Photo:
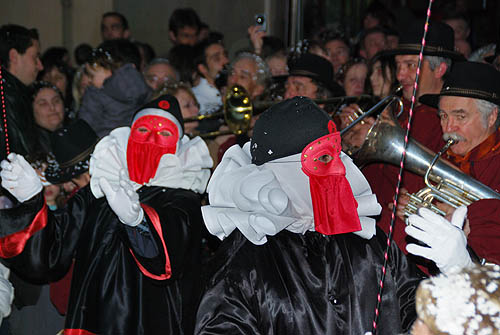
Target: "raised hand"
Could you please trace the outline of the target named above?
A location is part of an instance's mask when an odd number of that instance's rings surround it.
[[[11,152],[7,157],[7,160],[3,160],[0,164],[1,170],[0,175],[2,179],[1,185],[13,195],[20,202],[24,202],[30,199],[41,191],[43,187],[41,181],[34,168],[27,162],[23,156]]]
[[[141,223],[144,217],[144,213],[139,202],[139,197],[136,191],[134,190],[125,170],[121,170],[119,184],[118,188],[114,189],[104,177],[99,180],[99,184],[107,200],[109,205],[118,217],[121,222],[129,226],[134,227]]]

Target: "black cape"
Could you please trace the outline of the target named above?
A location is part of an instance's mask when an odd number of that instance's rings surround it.
[[[65,274],[74,260],[75,263],[65,329],[80,329],[96,334],[191,334],[194,326],[196,303],[199,299],[200,233],[202,222],[199,196],[192,191],[154,187],[143,187],[138,191],[141,203],[154,208],[160,219],[163,237],[159,236],[149,220],[148,224],[160,254],[153,258],[144,258],[134,253],[138,263],[155,276],[165,272],[166,255],[163,251],[161,237],[165,241],[173,275],[167,280],[152,279],[141,272],[131,252],[132,246],[125,228],[108,205],[105,198],[95,199],[88,186],[74,196],[63,211],[55,214],[49,212],[47,225],[29,238],[21,254],[8,259],[11,269],[25,279],[34,283],[45,283],[58,280]],[[1,236],[9,238],[32,224],[33,218],[42,209],[43,199],[41,194],[16,208],[0,211]]]
[[[333,236],[325,236],[315,232],[308,232],[304,235],[283,231],[272,237],[268,237],[268,242],[260,246],[251,244],[239,231],[234,231],[223,243],[212,267],[213,271],[198,309],[195,334],[364,334],[372,329],[386,238],[382,231],[378,230],[377,235],[368,241],[352,233]],[[416,318],[415,303],[415,291],[423,275],[411,265],[393,242],[390,249],[390,266],[387,273],[377,334],[396,334],[409,329]]]

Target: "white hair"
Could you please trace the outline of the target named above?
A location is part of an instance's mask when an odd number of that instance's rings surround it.
[[[492,113],[496,111],[497,115],[495,123],[495,131],[500,125],[500,119],[498,116],[498,108],[499,106],[493,103],[486,100],[480,99],[475,99],[477,107],[482,116],[482,121],[483,125],[487,130],[488,126],[488,120]]]
[[[449,58],[437,56],[424,56],[424,59],[428,61],[429,63],[430,68],[433,72],[441,63],[445,63],[447,66],[446,74],[450,71],[452,63],[451,59]]]
[[[257,66],[256,76],[254,79],[257,84],[267,87],[271,78],[271,73],[267,64],[263,61],[261,57],[255,54],[248,52],[240,52],[231,63],[231,68],[239,61],[243,59],[249,59],[254,61]]]

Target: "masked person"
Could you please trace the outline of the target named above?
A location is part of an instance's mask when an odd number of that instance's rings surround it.
[[[81,189],[71,198],[63,211],[51,213],[43,203],[40,180],[21,155],[12,154],[2,162],[2,185],[24,204],[17,209],[1,212],[2,226],[2,246],[0,254],[9,263],[12,270],[22,274],[31,281],[48,282],[56,280],[65,273],[74,258],[73,277],[64,334],[145,334],[188,333],[192,331],[198,284],[201,218],[199,193],[204,192],[212,162],[205,144],[200,138],[190,139],[183,135],[183,123],[178,102],[173,96],[165,95],[147,104],[135,114],[131,127],[117,128],[97,144],[90,161],[90,185]]]
[[[381,209],[366,180],[348,156],[341,152],[340,136],[329,116],[308,98],[296,97],[275,105],[261,115],[255,126],[253,139],[242,148],[236,145],[228,149],[214,173],[208,187],[210,205],[202,208],[205,224],[211,233],[223,240],[212,265],[209,280],[198,310],[195,334],[362,334],[371,330],[386,242],[383,232],[375,229],[375,220],[367,216],[378,214]],[[381,334],[396,333],[408,330],[415,318],[414,294],[420,279],[416,272],[393,242],[389,251],[390,263],[386,277],[378,330]]]

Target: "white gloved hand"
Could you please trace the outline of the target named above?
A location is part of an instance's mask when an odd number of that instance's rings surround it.
[[[12,285],[8,279],[1,277],[0,278],[0,322],[1,324],[1,319],[8,316],[11,312],[11,305],[13,301],[14,295],[14,289]]]
[[[1,185],[13,195],[20,202],[24,202],[30,199],[41,191],[43,187],[40,179],[33,167],[27,162],[23,156],[11,152],[7,157],[7,160],[3,160],[0,164],[1,170],[0,175],[2,179]]]
[[[426,208],[419,209],[418,214],[410,215],[408,219],[410,224],[405,228],[405,233],[426,244],[428,247],[421,246],[416,244],[408,244],[406,248],[409,253],[429,259],[435,262],[441,272],[446,274],[460,270],[473,264],[467,249],[467,239],[462,229],[467,212],[467,207],[461,206],[455,210],[450,221]]]
[[[120,170],[120,180],[118,189],[114,189],[104,177],[100,178],[99,184],[103,192],[107,199],[109,205],[118,217],[121,222],[129,226],[134,227],[141,223],[144,217],[144,213],[139,202],[139,197],[136,191],[134,190],[125,170]]]

